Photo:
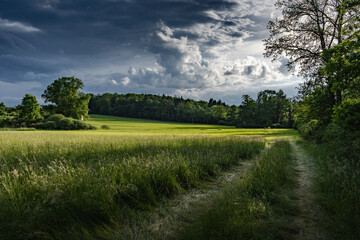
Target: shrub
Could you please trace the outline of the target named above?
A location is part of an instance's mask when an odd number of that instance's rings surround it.
[[[102,124],[101,129],[104,129],[107,130],[111,128],[107,125],[103,125]]]
[[[14,124],[13,123],[11,118],[2,118],[4,119],[0,119],[0,128],[3,128],[10,127]]]
[[[75,120],[71,118],[63,118],[57,123],[53,121],[48,121],[41,123],[34,124],[31,126],[37,129],[56,130],[81,130],[96,129],[95,127],[85,122],[79,120]]]
[[[314,119],[315,120],[312,120],[306,124],[304,124],[299,127],[299,131],[302,136],[307,139],[313,139],[317,141],[320,141],[322,137],[323,127],[320,123],[319,121]]]
[[[345,99],[347,100],[343,100],[341,104],[335,109],[335,114],[334,118],[335,122],[345,129],[352,131],[359,131],[360,129],[360,99]]]
[[[55,122],[53,121],[49,121],[45,122],[41,125],[43,125],[43,129],[49,129],[47,130],[56,129],[57,126]]]
[[[83,130],[92,129],[93,126],[83,121],[78,120],[74,120],[74,129],[79,130]]]
[[[276,124],[272,124],[271,127],[272,128],[283,128],[283,126],[279,123],[274,123]]]
[[[75,128],[75,127],[73,119],[69,118],[64,118],[60,120],[58,124],[60,129],[65,130],[71,130]]]
[[[65,116],[61,114],[54,114],[50,116],[46,119],[46,122],[51,121],[57,123],[61,122],[59,121],[65,118]]]

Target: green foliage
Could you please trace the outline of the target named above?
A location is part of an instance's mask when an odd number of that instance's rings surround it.
[[[46,119],[46,123],[48,121],[52,121],[56,123],[58,123],[60,120],[65,118],[65,116],[61,114],[54,114],[50,116]]]
[[[65,118],[65,116],[61,114],[55,114],[48,117],[45,122],[36,124],[35,123],[34,127],[39,129],[54,130],[86,130],[95,129],[97,128],[90,124],[83,121],[77,120],[75,120],[71,118]]]
[[[335,109],[335,114],[334,118],[336,123],[343,127],[344,129],[352,131],[360,131],[360,98],[356,99],[347,99],[341,102],[341,104],[336,108]]]
[[[179,236],[174,236],[174,239],[272,239],[293,239],[292,232],[296,232],[296,228],[291,225],[291,216],[297,212],[296,203],[290,198],[294,195],[291,191],[295,184],[292,164],[291,145],[287,142],[276,142],[273,147],[264,154],[262,158],[258,160],[246,174],[232,183],[213,204],[195,218],[195,221],[185,227]]]
[[[348,39],[334,47],[324,52],[323,56],[327,61],[324,68],[321,70],[327,75],[330,80],[331,87],[331,91],[336,92],[342,92],[343,95],[342,98],[346,97],[354,97],[360,95],[360,32],[356,33],[358,34],[354,34],[352,38]],[[338,99],[338,103],[339,105],[342,99]]]
[[[21,121],[29,122],[33,122],[38,121],[42,119],[42,117],[40,113],[40,105],[37,101],[36,97],[30,94],[26,94],[22,100],[22,104],[19,107],[19,114],[18,119]]]
[[[7,115],[6,108],[5,104],[2,102],[0,104],[0,116],[4,116]]]
[[[318,121],[320,126],[325,126],[331,122],[333,111],[332,95],[328,92],[326,88],[321,87],[317,87],[310,93],[303,97],[303,99],[297,103],[295,107],[296,111],[295,115],[296,121],[302,123],[306,123],[314,119]]]
[[[53,121],[47,121],[43,123],[42,122],[42,126],[40,125],[42,129],[51,130],[57,129],[57,122]]]
[[[313,139],[317,136],[318,136],[320,130],[322,126],[321,125],[318,120],[312,120],[305,124],[303,124],[300,128],[299,126],[299,130],[303,137],[307,138],[308,139]]]
[[[9,128],[13,126],[14,124],[14,118],[10,117],[6,117],[4,118],[0,118],[0,128]]]
[[[194,186],[201,181],[216,176],[218,172],[255,155],[263,149],[265,143],[258,141],[248,141],[240,138],[170,137],[123,137],[107,135],[89,135],[62,133],[52,133],[38,131],[37,134],[17,135],[13,132],[1,134],[0,161],[2,165],[0,169],[0,206],[0,234],[3,239],[46,239],[50,236],[55,239],[67,239],[71,236],[80,235],[79,239],[98,239],[101,231],[118,232],[121,228],[120,224],[137,210],[150,209],[162,199]]]
[[[290,100],[286,98],[282,90],[277,91],[266,90],[258,94],[260,100],[255,102],[247,94],[242,98],[246,99],[239,107],[234,106],[229,106],[220,100],[215,100],[211,98],[209,102],[193,100],[167,96],[159,96],[148,94],[111,94],[107,93],[93,96],[89,103],[90,112],[92,113],[128,117],[183,122],[230,125],[237,125],[241,127],[268,127],[274,124],[279,124],[283,127],[292,127],[292,109]]]
[[[59,122],[59,128],[63,130],[72,130],[74,126],[74,121],[70,118],[63,118],[65,119],[61,119]]]
[[[240,110],[238,116],[238,122],[237,127],[245,127],[250,128],[255,127],[269,127],[273,126],[280,127],[293,127],[293,121],[292,104],[290,100],[286,98],[286,96],[282,90],[280,90],[277,92],[273,90],[265,90],[258,93],[258,97],[256,101],[251,98],[250,96],[246,95],[243,96],[243,101],[240,106]]]
[[[83,83],[80,79],[73,77],[62,77],[50,84],[44,92],[42,96],[45,100],[45,102],[53,102],[56,106],[56,111],[66,116],[78,119],[87,118],[88,116],[88,104],[91,96],[77,91],[83,88]]]
[[[111,128],[107,125],[103,125],[102,124],[101,129],[104,129],[107,130]]]

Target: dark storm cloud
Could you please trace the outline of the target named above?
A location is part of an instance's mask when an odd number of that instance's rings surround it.
[[[25,66],[22,62],[26,57],[35,56],[45,59],[52,59],[65,56],[79,62],[87,61],[88,56],[100,54],[104,56],[106,52],[121,51],[125,49],[142,49],[143,39],[155,29],[160,19],[175,27],[181,27],[191,25],[195,23],[213,21],[214,20],[204,15],[203,11],[214,9],[225,9],[230,8],[235,4],[230,2],[209,0],[187,1],[159,0],[151,1],[145,0],[141,1],[131,0],[80,0],[76,1],[72,0],[37,0],[33,1],[23,0],[1,0],[0,5],[0,46],[1,54],[16,54],[20,64],[11,62],[15,70],[20,73],[22,67],[24,74],[28,71],[45,72],[57,72],[58,69],[48,69],[44,71],[38,68],[37,61],[31,61]],[[12,28],[4,29],[2,22],[17,25]],[[7,74],[2,72],[0,79],[7,80]],[[1,58],[1,65],[7,61]],[[69,66],[63,66],[64,70]],[[60,67],[64,63],[59,63]]]
[[[266,24],[273,8],[259,0],[247,1],[233,0],[32,0],[0,0],[0,101],[13,102],[21,98],[28,91],[39,96],[48,84],[62,76],[77,76],[85,82],[85,91],[98,92],[116,91],[121,92],[140,92],[177,94],[201,91],[218,86],[225,86],[246,81],[246,75],[265,78],[271,75],[270,68],[260,68],[264,63],[253,61],[254,69],[246,62],[236,65],[231,60],[246,59],[249,53],[237,53],[231,50],[247,39],[255,42],[267,36]],[[276,71],[285,72],[282,64]],[[240,76],[241,81],[235,79]]]

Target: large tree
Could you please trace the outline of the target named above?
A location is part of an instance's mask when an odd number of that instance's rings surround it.
[[[85,86],[80,79],[73,77],[62,77],[50,84],[44,92],[42,96],[45,100],[45,102],[53,102],[56,106],[56,111],[66,116],[71,117],[78,119],[82,119],[88,117],[88,104],[91,96],[77,91]]]
[[[19,114],[18,118],[23,121],[30,122],[34,122],[39,120],[43,118],[42,117],[40,113],[40,105],[37,100],[36,97],[30,94],[26,94],[22,100],[22,102],[20,106],[19,107]]]
[[[352,39],[348,39],[334,47],[324,52],[324,57],[327,61],[324,68],[323,67],[323,72],[328,78],[331,83],[333,92],[341,91],[343,96],[346,98],[356,98],[360,96],[360,30]]]
[[[318,68],[324,66],[325,60],[322,55],[325,49],[329,49],[345,40],[350,38],[356,33],[360,26],[356,26],[353,24],[359,17],[359,6],[360,4],[358,0],[278,0],[275,5],[282,10],[282,15],[274,21],[270,21],[268,25],[270,32],[269,38],[265,40],[266,57],[271,57],[274,59],[279,59],[286,56],[289,60],[289,67],[300,66],[300,74],[307,75],[312,75]]]
[[[307,81],[303,84],[301,93],[306,97],[313,93],[315,88],[322,89],[331,108],[342,101],[342,90],[334,88],[335,81],[320,70],[331,60],[323,54],[328,50],[348,40],[353,38],[360,28],[359,22],[360,4],[360,0],[277,0],[276,5],[282,11],[282,15],[274,21],[270,21],[268,25],[270,32],[269,38],[265,40],[265,57],[271,57],[275,60],[284,57],[289,58],[289,69],[297,67],[300,75],[307,77]],[[325,122],[329,121],[331,116],[324,114]]]

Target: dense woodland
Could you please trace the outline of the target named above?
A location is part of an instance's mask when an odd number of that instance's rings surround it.
[[[168,121],[229,125],[248,128],[269,127],[277,128],[281,127],[292,128],[294,123],[293,101],[287,97],[282,90],[277,91],[271,90],[265,90],[258,93],[257,99],[253,99],[248,95],[242,96],[242,103],[238,106],[234,105],[230,106],[220,100],[215,100],[211,98],[208,102],[163,95],[161,96],[149,94],[127,94],[107,93],[99,95],[87,94],[79,94],[82,106],[89,101],[88,107],[72,108],[65,106],[73,104],[71,102],[60,105],[50,105],[40,106],[34,96],[27,94],[24,98],[22,104],[12,108],[8,108],[2,102],[0,105],[0,115],[9,116],[6,120],[2,120],[0,125],[4,127],[19,126],[37,126],[33,123],[38,123],[54,114],[59,114],[76,119],[86,118],[88,109],[90,113],[136,118],[141,118]]]
[[[235,125],[239,127],[292,127],[294,121],[292,103],[286,96],[282,90],[277,91],[271,90],[265,90],[258,93],[257,99],[253,99],[247,94],[242,97],[243,100],[239,106],[234,105],[230,106],[220,100],[215,100],[211,98],[208,102],[204,101],[197,101],[190,99],[184,99],[181,97],[174,97],[163,95],[161,96],[149,94],[113,94],[107,93],[99,95],[92,95],[89,104],[90,113],[110,115],[126,117],[141,118],[168,121],[214,124]]]

